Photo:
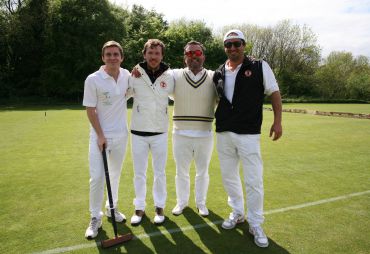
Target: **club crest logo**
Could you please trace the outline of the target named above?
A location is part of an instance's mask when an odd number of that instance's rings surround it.
[[[166,88],[167,86],[167,84],[166,83],[162,81],[160,84],[161,89],[162,88]]]
[[[245,72],[245,76],[248,77],[250,77],[252,75],[252,71],[250,70],[246,70]]]

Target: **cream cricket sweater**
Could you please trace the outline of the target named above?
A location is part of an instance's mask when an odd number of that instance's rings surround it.
[[[186,68],[179,71],[178,75],[175,75],[174,105],[173,124],[175,130],[200,130],[204,131],[211,130],[214,117],[214,111],[216,104],[216,100],[217,94],[212,79],[213,73],[205,69],[201,70],[201,78],[195,82],[189,74],[190,70]]]

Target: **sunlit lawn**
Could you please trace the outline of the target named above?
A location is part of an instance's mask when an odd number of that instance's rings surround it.
[[[0,111],[1,158],[0,171],[0,217],[1,225],[0,236],[1,242],[0,253],[29,253],[94,243],[83,238],[89,220],[88,203],[88,122],[83,108],[56,107],[51,109],[37,108]],[[167,223],[158,227],[153,225],[154,209],[151,195],[152,169],[148,169],[147,219],[138,227],[118,225],[120,234],[130,232],[141,238],[105,251],[99,247],[83,247],[69,253],[303,253],[370,253],[370,193],[346,199],[288,211],[266,215],[265,230],[270,239],[270,246],[266,251],[255,247],[246,223],[238,226],[235,230],[226,231],[211,223],[229,216],[230,209],[227,204],[227,197],[222,186],[217,155],[214,151],[210,171],[211,180],[207,204],[212,214],[206,219],[198,216],[192,192],[190,206],[180,217],[172,216],[171,210],[175,204],[175,169],[169,135],[169,154],[167,167],[168,197],[166,209]],[[370,120],[286,113],[283,114],[284,136],[279,142],[273,142],[267,137],[273,114],[265,110],[262,139],[262,147],[265,171],[265,211],[282,208],[369,190],[370,170]],[[120,190],[120,207],[129,219],[133,212],[133,174],[130,147],[123,168]],[[296,108],[370,113],[369,105],[350,105],[298,104]],[[113,237],[112,225],[104,218],[103,228],[97,240]],[[162,232],[158,235],[144,237],[154,232]],[[214,226],[204,226],[206,222]],[[192,167],[192,184],[194,175]],[[174,229],[178,231],[170,234]]]

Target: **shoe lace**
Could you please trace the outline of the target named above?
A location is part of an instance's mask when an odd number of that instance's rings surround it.
[[[242,215],[238,214],[231,214],[230,218],[229,219],[230,223],[231,222],[237,223],[242,217]]]
[[[98,222],[97,218],[93,217],[90,222],[90,223],[89,227],[93,229],[95,229],[97,226]]]
[[[260,227],[253,227],[253,230],[256,237],[265,237],[265,235],[263,229]]]
[[[114,214],[116,218],[121,216],[120,215],[120,214],[117,209],[112,209],[114,210]],[[111,209],[109,208],[107,209],[109,214],[111,215],[112,213],[111,214]]]

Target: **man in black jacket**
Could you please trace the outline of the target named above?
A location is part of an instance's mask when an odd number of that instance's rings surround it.
[[[226,229],[231,229],[245,220],[243,191],[239,173],[239,160],[242,164],[246,191],[246,200],[248,208],[247,219],[249,226],[249,231],[254,237],[254,241],[258,247],[268,247],[268,240],[261,226],[264,220],[263,213],[263,198],[264,194],[263,183],[263,168],[260,147],[260,137],[262,120],[263,100],[265,95],[270,95],[274,114],[274,121],[270,130],[270,138],[272,135],[274,141],[279,139],[282,134],[281,115],[282,109],[280,92],[272,70],[265,61],[256,61],[244,55],[245,43],[245,38],[242,32],[236,29],[228,31],[224,37],[224,49],[229,59],[215,71],[214,80],[220,99],[215,115],[216,121],[217,147],[224,187],[228,194],[228,202],[233,210],[228,219],[223,222],[222,227]]]

